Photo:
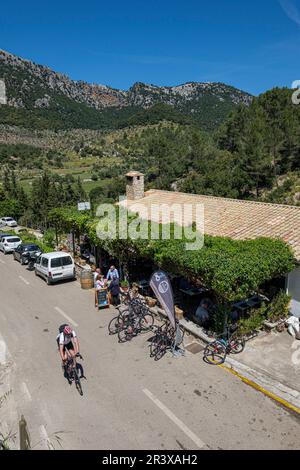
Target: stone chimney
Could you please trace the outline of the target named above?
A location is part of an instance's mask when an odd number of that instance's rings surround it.
[[[140,199],[144,197],[144,176],[141,172],[132,171],[126,174],[126,196],[128,200],[136,200]]]

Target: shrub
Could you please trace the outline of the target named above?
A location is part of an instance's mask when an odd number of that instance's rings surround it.
[[[44,243],[50,247],[54,248],[56,244],[55,241],[55,231],[51,229],[47,229],[49,230],[46,230],[43,236],[43,243]]]
[[[252,333],[262,328],[264,321],[267,320],[274,323],[288,316],[289,312],[289,305],[291,297],[286,294],[282,289],[274,298],[271,303],[267,305],[263,304],[259,309],[255,309],[251,310],[249,318],[239,320],[239,333],[242,335],[247,335]]]
[[[267,314],[267,319],[272,322],[275,322],[288,316],[289,312],[289,306],[291,299],[292,298],[288,295],[282,290],[281,290],[268,307]]]
[[[263,324],[264,320],[266,320],[266,315],[267,309],[266,305],[262,305],[259,309],[252,309],[250,312],[250,316],[247,318],[239,320],[238,325],[239,329],[238,330],[238,334],[242,336],[247,336],[253,333],[261,328]]]
[[[34,234],[27,232],[23,232],[19,234],[15,232],[12,232],[12,234],[20,236],[21,239],[23,243],[30,243],[35,244],[40,248],[43,253],[51,252],[53,251],[53,247],[42,241],[37,239],[37,238]]]
[[[228,313],[228,309],[223,305],[222,304],[218,304],[215,310],[214,316],[213,319],[213,331],[216,333],[220,334],[224,332],[224,330]]]

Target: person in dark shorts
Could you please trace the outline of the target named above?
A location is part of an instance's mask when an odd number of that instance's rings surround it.
[[[75,332],[69,325],[64,325],[64,327],[57,337],[57,340],[59,348],[60,356],[64,365],[68,358],[68,353],[65,351],[67,350],[73,359],[75,364],[75,357],[78,352],[79,354],[79,342]]]
[[[119,279],[115,274],[108,288],[110,293],[111,293],[111,304],[115,306],[119,305],[120,303],[120,288]]]

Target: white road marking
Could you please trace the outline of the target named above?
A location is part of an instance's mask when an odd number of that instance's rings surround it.
[[[58,307],[54,307],[55,310],[67,319],[69,323],[75,325],[73,326],[78,327],[78,324],[73,320],[62,310]]]
[[[171,420],[172,421],[195,443],[197,447],[201,449],[201,448],[205,447],[206,444],[195,434],[178,418],[159,400],[147,389],[143,389],[143,393],[159,407]]]
[[[50,450],[54,450],[54,447],[49,438],[46,430],[44,425],[42,425],[38,428],[40,429],[40,433],[44,441],[46,441],[47,446]]]
[[[21,282],[23,282],[27,285],[31,284],[28,282],[30,281],[27,281],[24,277],[20,276],[19,275],[19,279],[23,281]]]
[[[32,398],[27,386],[25,382],[22,382],[21,385],[21,389],[23,394],[27,397],[28,401],[32,401]]]

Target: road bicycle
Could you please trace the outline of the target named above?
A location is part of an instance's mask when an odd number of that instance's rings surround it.
[[[239,354],[243,352],[245,347],[245,338],[237,336],[236,329],[233,333],[230,326],[226,326],[225,332],[217,337],[217,339],[208,344],[204,350],[203,359],[207,364],[212,365],[219,365],[224,363],[228,354]]]
[[[130,339],[135,336],[139,333],[143,333],[149,331],[152,327],[154,323],[154,318],[147,305],[142,301],[138,299],[133,299],[127,304],[125,309],[121,309],[121,305],[117,307],[119,314],[111,320],[108,326],[108,330],[110,335],[118,334],[120,343]]]
[[[154,318],[152,314],[149,310],[144,310],[137,313],[133,311],[127,310],[129,311],[122,312],[121,316],[118,320],[118,339],[120,343],[125,343],[123,342],[129,341],[135,336],[141,333],[145,333],[151,330],[153,326],[154,322]]]
[[[178,348],[183,342],[185,330],[179,323],[177,320],[175,330],[171,323],[168,320],[160,326],[156,327],[155,334],[151,341],[150,346],[150,357],[153,357],[155,361],[159,360],[165,355],[167,351]]]
[[[63,367],[70,384],[73,380],[74,382],[77,390],[80,395],[82,396],[83,394],[80,377],[79,378],[77,367],[76,359],[77,357],[83,360],[83,358],[80,353],[76,353],[75,358],[73,358],[66,348],[67,355],[68,357],[66,362]]]

